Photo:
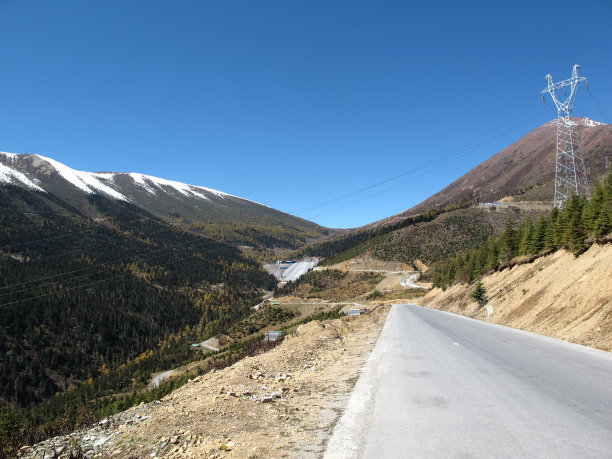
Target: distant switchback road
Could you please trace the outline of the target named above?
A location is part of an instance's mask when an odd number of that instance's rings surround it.
[[[378,341],[350,397],[346,411],[336,427],[325,454],[325,458],[455,458],[459,457],[504,458],[528,457],[547,458],[612,458],[612,354],[575,345],[529,333],[412,305],[394,305]]]

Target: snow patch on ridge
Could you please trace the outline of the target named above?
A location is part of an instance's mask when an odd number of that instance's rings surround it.
[[[570,119],[569,123],[576,126],[581,125],[586,127],[590,127],[601,126],[606,125],[606,123],[595,121],[585,117],[586,118],[576,118]]]
[[[27,176],[20,172],[14,170],[0,163],[0,183],[14,183],[15,179],[30,188],[39,191],[46,192],[44,190],[28,178]]]
[[[11,153],[5,152],[0,151],[0,154],[2,154],[4,155],[12,161],[14,161],[18,156],[19,155],[15,153]]]
[[[156,191],[151,187],[147,181],[163,190],[162,186],[170,187],[177,191],[181,194],[186,196],[193,195],[207,199],[207,197],[197,192],[192,188],[202,188],[179,182],[160,178],[137,173],[132,173],[128,174],[134,179],[134,181],[144,188],[148,193],[156,194]],[[222,196],[224,193],[216,192],[215,194]]]
[[[584,117],[585,118],[570,118],[569,123],[571,125],[577,126],[580,125],[587,127],[603,126],[607,125],[606,123],[592,120],[588,118]],[[545,124],[556,127],[558,121],[558,117]]]
[[[151,194],[155,195],[156,193],[154,189],[148,185],[145,179],[149,178],[143,174],[137,173],[129,173],[128,175],[139,185],[143,188],[145,189],[145,191]]]
[[[90,194],[96,193],[94,190],[100,191],[116,199],[126,201],[130,201],[127,197],[101,182],[95,174],[87,172],[74,170],[50,158],[39,155],[35,155],[52,165],[63,178],[80,189]]]
[[[128,175],[134,182],[148,193],[157,195],[158,191],[167,192],[163,187],[168,187],[173,189],[184,196],[195,196],[204,199],[209,199],[202,191],[210,193],[223,198],[233,196],[217,190],[199,186],[186,184],[181,182],[175,181],[133,172],[131,173],[110,173],[102,172],[100,173],[91,173],[91,175],[99,179],[114,181],[116,176],[121,175]]]
[[[100,192],[117,199],[130,202],[130,198],[119,191],[123,188],[116,183],[117,177],[129,175],[136,185],[140,187],[150,194],[156,195],[160,192],[165,193],[171,188],[183,196],[189,196],[209,200],[207,193],[223,198],[235,198],[265,207],[272,208],[264,204],[210,188],[195,185],[191,185],[176,181],[164,179],[139,173],[99,172],[95,173],[75,170],[51,158],[39,155],[26,155],[36,157],[46,162],[67,181],[81,190],[89,194]],[[15,179],[32,188],[45,191],[25,175],[5,166],[0,181],[11,182]],[[5,155],[8,161],[12,162],[25,154],[8,153],[0,151],[0,155]]]
[[[606,123],[595,121],[588,118],[583,118],[582,121],[583,121],[583,125],[589,127],[599,126],[606,125]]]

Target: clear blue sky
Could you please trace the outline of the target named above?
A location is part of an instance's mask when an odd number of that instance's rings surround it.
[[[78,170],[138,172],[213,188],[251,199],[330,227],[352,227],[366,224],[412,207],[531,130],[556,116],[550,99],[543,105],[539,92],[545,87],[545,74],[551,73],[555,81],[569,78],[573,64],[581,64],[581,74],[589,77],[592,96],[583,90],[577,96],[576,114],[612,123],[612,2],[608,0],[578,2],[518,1],[511,2],[475,1],[466,2],[233,0],[203,1],[55,1],[0,0],[0,151],[45,154]]]

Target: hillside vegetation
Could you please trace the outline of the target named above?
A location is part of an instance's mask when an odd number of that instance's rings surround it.
[[[451,212],[458,209],[464,209],[472,206],[475,202],[462,202],[443,207],[427,210],[421,214],[406,218],[396,222],[372,227],[355,230],[343,235],[334,237],[326,241],[311,245],[295,253],[294,256],[298,257],[303,256],[316,256],[325,258],[323,265],[327,266],[342,262],[352,258],[365,252],[382,240],[387,235],[396,231],[416,225],[420,223],[430,222],[436,219],[439,215]]]
[[[261,300],[261,289],[271,290],[276,282],[253,260],[247,258],[235,247],[176,228],[128,203],[112,201],[98,195],[90,195],[88,202],[94,218],[87,218],[64,201],[44,193],[34,193],[11,185],[0,187],[0,201],[3,207],[0,217],[0,355],[0,403],[3,417],[26,416],[17,423],[32,434],[35,429],[42,435],[71,427],[96,407],[86,401],[139,387],[147,382],[152,372],[165,370],[194,358],[188,343],[206,338],[226,329],[249,312],[251,307]]]
[[[582,253],[595,241],[604,237],[612,231],[612,174],[608,174],[604,184],[596,183],[590,200],[573,195],[566,202],[561,210],[555,208],[547,215],[543,215],[534,223],[531,219],[527,219],[517,228],[509,221],[500,237],[490,239],[476,248],[471,249],[451,259],[438,263],[428,274],[435,286],[445,288],[456,282],[470,282],[483,274],[506,267],[518,256],[529,257],[564,248],[578,254]]]
[[[183,222],[184,227],[197,234],[201,234],[221,242],[250,249],[262,255],[268,254],[271,248],[293,250],[303,247],[310,240],[328,235],[331,231],[316,227],[292,227],[276,224],[272,221],[249,219],[242,222],[236,221],[228,221],[213,223]]]
[[[362,255],[366,253],[378,260],[403,262],[412,265],[418,260],[427,264],[442,260],[487,241],[492,236],[496,236],[502,233],[508,221],[523,221],[529,218],[536,218],[542,212],[521,210],[517,208],[473,207],[474,203],[460,203],[440,209],[435,209],[394,223],[350,233],[307,248],[302,251],[311,255],[327,257],[322,266],[330,266]]]
[[[551,254],[540,257],[531,262],[492,272],[481,277],[481,284],[486,292],[493,314],[489,316],[487,310],[472,298],[474,285],[459,282],[445,289],[435,288],[419,302],[424,306],[541,334],[612,352],[612,273],[609,266],[612,255],[612,244],[595,244],[579,257],[566,250],[559,250]]]
[[[312,271],[301,277],[295,281],[290,281],[286,285],[275,292],[276,296],[285,296],[289,295],[305,299],[318,299],[326,301],[337,302],[352,301],[372,291],[379,282],[383,279],[383,275],[379,273],[365,272],[349,272],[337,270],[327,269],[323,270]]]

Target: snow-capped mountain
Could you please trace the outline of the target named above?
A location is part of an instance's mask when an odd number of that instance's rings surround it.
[[[129,197],[121,191],[131,179],[133,185],[154,196],[160,193],[177,193],[184,196],[192,196],[207,200],[209,193],[219,197],[230,197],[231,195],[215,190],[137,173],[95,173],[75,170],[53,159],[39,155],[31,155],[0,152],[0,182],[19,184],[38,191],[46,191],[39,184],[45,181],[40,175],[48,175],[57,174],[69,183],[88,194],[97,193],[106,195],[119,200],[132,201]],[[24,169],[22,173],[19,169]]]
[[[171,220],[180,219],[193,222],[217,222],[227,220],[243,220],[248,218],[276,225],[286,225],[296,227],[317,227],[315,224],[281,212],[264,205],[216,190],[137,173],[91,172],[75,170],[51,158],[32,154],[20,154],[0,152],[0,184],[10,184],[33,191],[47,193],[55,196],[87,214],[87,196],[100,195],[135,205],[161,218]]]

